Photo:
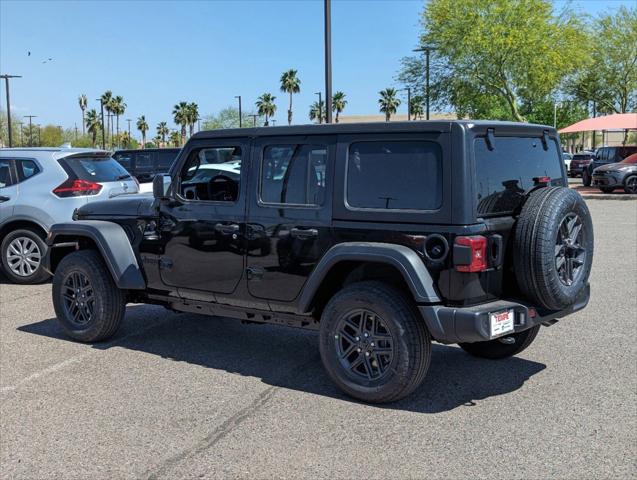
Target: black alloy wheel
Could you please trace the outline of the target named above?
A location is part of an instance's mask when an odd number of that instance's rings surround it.
[[[87,325],[93,318],[95,306],[94,290],[88,277],[79,271],[71,271],[63,281],[63,290],[62,294],[64,309],[68,319],[74,324],[80,327]]]
[[[582,267],[585,263],[587,253],[580,243],[580,234],[582,230],[582,223],[578,215],[574,213],[569,213],[563,219],[559,228],[555,248],[555,266],[560,280],[564,285],[569,286],[578,279],[582,272]]]

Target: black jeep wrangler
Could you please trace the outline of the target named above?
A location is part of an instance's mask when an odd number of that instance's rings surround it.
[[[52,294],[57,317],[70,337],[87,343],[105,340],[116,332],[129,302],[161,304],[176,311],[237,318],[247,322],[280,324],[319,330],[320,354],[329,376],[345,393],[368,402],[391,402],[406,396],[421,383],[429,366],[432,341],[458,345],[474,356],[499,360],[527,349],[541,328],[585,307],[590,297],[588,280],[593,256],[593,233],[590,213],[578,193],[568,188],[556,130],[544,126],[499,122],[435,121],[305,126],[225,130],[196,133],[183,149],[168,174],[154,177],[154,196],[130,196],[87,205],[76,211],[73,222],[53,226],[47,240],[50,247],[45,263],[54,275]]]

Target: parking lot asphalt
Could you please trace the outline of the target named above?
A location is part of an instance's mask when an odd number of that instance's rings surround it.
[[[591,280],[592,299],[588,308],[541,331],[534,344],[518,357],[502,361],[476,360],[454,346],[435,345],[428,377],[416,392],[399,403],[383,406],[366,405],[349,399],[332,385],[321,367],[316,333],[282,327],[245,325],[233,320],[176,314],[156,306],[129,305],[123,327],[111,342],[93,345],[78,344],[64,337],[55,320],[50,298],[51,285],[15,286],[0,277],[0,477],[37,479],[50,478],[366,478],[636,478],[637,469],[637,201],[588,201],[594,219],[596,252]]]

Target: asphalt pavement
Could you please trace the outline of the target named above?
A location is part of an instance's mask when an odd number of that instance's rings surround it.
[[[122,328],[111,342],[95,345],[78,344],[64,337],[56,322],[50,298],[51,285],[15,286],[0,278],[0,477],[4,479],[233,478],[428,478],[637,478],[637,201],[590,200],[596,241],[591,304],[583,311],[542,330],[533,345],[517,357],[501,361],[476,360],[454,346],[435,345],[430,369],[423,385],[412,396],[389,406],[371,406],[351,400],[332,385],[321,367],[316,333],[282,327],[245,325],[233,320],[172,313],[158,306],[130,305]]]

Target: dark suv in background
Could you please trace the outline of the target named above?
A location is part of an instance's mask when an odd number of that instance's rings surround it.
[[[592,152],[585,151],[574,154],[569,167],[568,172],[568,176],[573,177],[578,177],[582,175],[582,171],[592,162],[596,153]]]
[[[177,148],[159,148],[155,149],[116,150],[113,154],[113,158],[137,179],[139,183],[144,183],[151,182],[156,174],[168,172],[173,162],[179,153],[181,149]]]
[[[593,257],[593,231],[589,210],[579,194],[568,186],[556,131],[551,127],[507,122],[434,121],[323,125],[224,130],[196,133],[187,143],[168,173],[153,180],[153,197],[139,196],[83,206],[75,214],[76,221],[54,225],[48,239],[47,269],[55,273],[52,294],[56,314],[67,335],[86,343],[104,340],[116,333],[128,302],[160,304],[177,311],[236,318],[248,323],[271,323],[318,330],[320,356],[330,378],[348,395],[370,402],[390,402],[408,395],[423,381],[429,366],[433,341],[458,345],[471,355],[495,360],[517,354],[534,342],[540,328],[585,307],[589,299],[588,279]]]
[[[593,171],[597,168],[606,165],[620,162],[629,156],[637,152],[637,146],[633,145],[629,146],[601,147],[596,151],[594,160],[582,171],[582,181],[585,186],[590,186],[592,182]]]

